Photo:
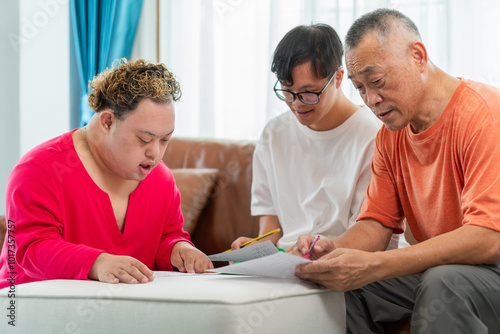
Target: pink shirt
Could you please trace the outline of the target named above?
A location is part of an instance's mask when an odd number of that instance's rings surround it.
[[[8,180],[6,194],[6,216],[8,229],[0,259],[0,288],[10,285],[9,278],[14,276],[17,284],[50,279],[86,279],[97,256],[103,252],[134,257],[153,270],[172,270],[170,255],[173,245],[179,241],[189,241],[189,234],[182,229],[183,223],[180,206],[180,195],[171,172],[162,161],[138,186],[130,196],[123,233],[119,230],[108,194],[101,190],[93,181],[82,164],[75,150],[71,131],[36,147],[22,158],[15,167]],[[16,260],[13,264],[13,254]]]

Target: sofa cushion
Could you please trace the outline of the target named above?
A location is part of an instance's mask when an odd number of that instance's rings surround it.
[[[192,234],[197,224],[200,214],[206,205],[209,198],[212,193],[217,180],[218,170],[216,169],[204,168],[180,168],[178,169],[171,169],[181,196],[181,208],[184,219],[184,228],[188,233]]]

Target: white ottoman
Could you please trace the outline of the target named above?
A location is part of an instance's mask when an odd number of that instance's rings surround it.
[[[31,283],[15,286],[15,296],[9,296],[9,288],[0,290],[0,333],[94,333],[209,333],[224,334],[240,333],[244,334],[257,333],[345,333],[345,304],[343,295],[297,279],[287,280],[259,277],[205,274],[155,278],[151,283],[134,285],[120,284],[113,285],[94,281],[56,280]],[[15,327],[8,324],[15,318]]]

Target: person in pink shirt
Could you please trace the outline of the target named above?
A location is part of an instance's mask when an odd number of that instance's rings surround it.
[[[171,172],[161,160],[175,127],[174,102],[181,97],[180,85],[165,65],[139,60],[131,61],[119,60],[116,67],[107,70],[94,78],[90,85],[89,105],[96,112],[86,126],[71,131],[37,146],[20,159],[8,179],[6,194],[6,218],[9,229],[0,257],[0,287],[48,279],[89,279],[112,283],[145,283],[153,280],[153,270],[172,270],[176,268],[182,272],[199,273],[214,267],[207,256],[193,246],[187,233],[183,229],[183,219],[180,207],[180,195]]]

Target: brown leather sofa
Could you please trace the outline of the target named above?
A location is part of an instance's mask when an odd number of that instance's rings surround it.
[[[193,243],[201,250],[209,255],[221,252],[230,248],[231,243],[239,236],[257,236],[258,230],[258,218],[251,216],[250,211],[252,171],[252,160],[255,143],[251,141],[241,141],[190,139],[173,137],[170,142],[164,155],[163,160],[173,172],[178,186],[181,192],[183,211],[189,207],[186,191],[184,190],[191,177],[182,177],[183,169],[189,169],[193,172],[209,169],[215,171],[214,186],[202,208],[195,226],[190,226],[186,229],[191,235]],[[189,214],[183,215],[189,218]]]

